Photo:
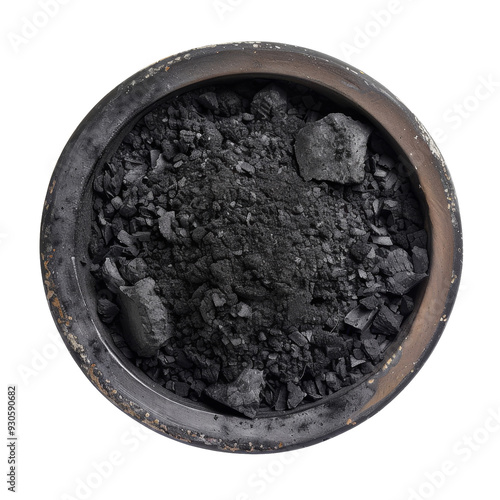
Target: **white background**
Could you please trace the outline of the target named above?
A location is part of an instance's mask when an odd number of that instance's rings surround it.
[[[284,498],[383,498],[388,500],[500,498],[498,471],[500,460],[500,425],[498,287],[498,220],[500,72],[498,17],[490,0],[461,3],[450,0],[384,0],[330,1],[214,0],[152,1],[54,0],[59,10],[44,18],[39,0],[3,0],[1,20],[1,173],[0,224],[2,376],[0,415],[7,415],[7,383],[18,385],[19,443],[18,499],[198,498],[230,500]],[[460,294],[441,341],[419,375],[390,405],[365,423],[330,441],[292,453],[260,456],[231,455],[197,449],[162,437],[142,427],[109,403],[86,379],[61,343],[46,304],[39,266],[38,240],[43,201],[53,167],[68,138],[90,109],[110,90],[141,68],[175,53],[208,44],[244,40],[261,40],[301,45],[348,61],[386,86],[412,110],[436,138],[446,160],[458,193],[465,238],[465,261]],[[7,470],[7,448],[0,446],[1,478]],[[46,24],[30,31],[27,22]],[[102,469],[102,463],[112,459],[115,465]],[[0,490],[7,491],[6,480],[1,479]],[[6,419],[0,435],[6,435]]]

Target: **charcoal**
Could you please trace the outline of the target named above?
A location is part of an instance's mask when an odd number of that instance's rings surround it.
[[[356,367],[365,363],[367,361],[364,359],[359,359],[354,356],[351,355],[350,358],[350,364],[352,369],[356,368]]]
[[[393,242],[390,236],[371,236],[371,239],[374,244],[382,246],[392,246]]]
[[[312,380],[305,380],[303,383],[303,388],[306,393],[307,397],[313,400],[317,400],[322,398],[321,394],[318,393],[315,382]]]
[[[288,338],[293,342],[300,347],[303,347],[309,343],[307,338],[299,332],[295,331],[290,334]]]
[[[336,372],[339,377],[344,381],[347,377],[348,373],[347,372],[347,367],[346,363],[345,358],[341,358],[337,361],[336,366]]]
[[[427,246],[427,234],[425,230],[419,230],[414,232],[407,235],[407,237],[409,244],[412,249],[415,247],[419,247],[425,249]]]
[[[335,342],[328,343],[330,344],[325,347],[325,352],[328,358],[332,360],[338,359],[346,355],[348,351],[346,342],[340,337],[335,337]]]
[[[401,296],[406,294],[414,287],[428,276],[425,274],[418,274],[411,272],[400,272],[391,277],[387,281],[387,291],[390,293]]]
[[[106,258],[102,267],[102,276],[109,290],[116,293],[121,286],[125,285],[125,281],[118,270],[116,265],[114,261],[109,258]]]
[[[353,309],[345,316],[344,321],[345,323],[353,328],[358,331],[363,331],[369,327],[372,321],[376,314],[376,310],[372,309],[373,310],[368,309],[361,305],[359,305]]]
[[[363,349],[373,362],[378,362],[381,358],[381,351],[379,343],[376,339],[367,339],[362,342],[363,346]]]
[[[317,346],[326,347],[345,347],[345,341],[338,334],[334,332],[320,331],[315,331],[311,338],[311,342]]]
[[[426,274],[428,270],[429,263],[428,254],[426,250],[422,247],[414,246],[412,249],[412,256],[414,272],[418,274]]]
[[[385,335],[395,335],[399,332],[403,317],[402,315],[392,312],[388,307],[383,305],[374,320],[372,326],[372,331],[378,333]]]
[[[219,105],[219,109],[222,115],[227,117],[237,115],[241,112],[241,108],[242,104],[241,99],[237,93],[231,90],[226,90],[219,91],[217,97]]]
[[[211,111],[213,111],[217,110],[219,106],[218,104],[217,95],[213,92],[205,92],[198,97],[198,102],[205,108]]]
[[[371,129],[364,125],[341,113],[333,113],[320,120],[307,124],[297,135],[295,146],[295,150],[301,176],[306,180],[323,180],[345,184],[360,183],[365,177],[364,163],[367,150],[367,142]]]
[[[105,298],[98,298],[98,305],[97,310],[101,318],[104,323],[111,323],[118,314],[120,310],[118,306],[109,300]]]
[[[199,244],[203,239],[207,233],[206,229],[203,227],[198,227],[193,230],[191,234],[191,239],[192,237],[193,241]]]
[[[136,239],[129,234],[124,230],[122,230],[118,233],[117,238],[120,242],[121,243],[126,246],[134,246]]]
[[[287,99],[285,91],[277,85],[271,84],[255,94],[251,104],[251,113],[259,118],[268,119],[277,116],[283,115],[286,113],[287,103]]]
[[[205,394],[214,400],[229,407],[238,412],[250,418],[255,418],[260,404],[260,400],[261,392],[264,385],[263,371],[248,368],[243,370],[235,381],[227,384],[217,384],[209,386],[205,389]]]
[[[121,273],[124,278],[129,282],[133,284],[147,277],[148,270],[148,266],[142,258],[138,257],[128,262],[122,269]]]
[[[397,249],[390,251],[386,258],[379,265],[380,269],[381,269],[387,274],[391,276],[397,273],[404,272],[413,272],[413,267],[412,263],[408,254],[405,250],[401,248],[397,248]]]
[[[414,308],[414,303],[413,299],[409,296],[407,295],[403,295],[402,298],[400,306],[400,311],[403,316],[406,316],[412,312]]]
[[[287,384],[288,395],[287,400],[287,408],[290,409],[296,408],[302,401],[307,394],[297,385],[289,381]]]
[[[332,372],[328,372],[327,374],[326,372],[326,377],[325,381],[327,386],[334,391],[337,391],[341,389],[341,383],[336,373]]]
[[[172,227],[172,223],[175,219],[175,212],[171,211],[167,212],[163,211],[158,221],[159,227],[160,232],[167,242],[172,242],[174,239],[174,231]]]
[[[350,253],[357,262],[362,262],[366,259],[372,250],[372,246],[368,244],[361,241],[356,241],[350,248]]]
[[[372,295],[364,298],[360,300],[360,304],[364,307],[369,310],[373,310],[377,309],[383,304],[383,300],[380,299]]]
[[[281,411],[286,410],[287,406],[287,390],[286,385],[281,385],[274,405],[274,409],[278,411]]]
[[[190,387],[188,383],[176,381],[174,384],[174,392],[178,395],[182,397],[187,397],[189,393]]]
[[[144,278],[132,286],[120,286],[119,291],[119,297],[124,338],[130,348],[140,356],[153,356],[161,346],[165,345],[172,334],[171,326],[168,321],[168,314],[160,299],[154,290],[155,282],[150,278]]]

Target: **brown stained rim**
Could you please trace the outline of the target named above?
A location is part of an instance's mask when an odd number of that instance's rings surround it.
[[[105,96],[85,118],[69,140],[61,155],[51,179],[43,210],[40,241],[42,273],[47,299],[56,324],[71,354],[94,386],[110,401],[134,419],[164,435],[203,448],[235,452],[265,452],[289,450],[324,441],[367,419],[393,399],[416,374],[428,357],[439,338],[450,314],[457,294],[462,264],[462,239],[458,205],[452,182],[440,152],[416,117],[389,91],[362,72],[326,55],[303,48],[276,43],[246,42],[198,48],[160,61],[134,75]],[[115,347],[96,314],[92,283],[88,272],[86,243],[89,212],[89,182],[94,172],[116,148],[125,134],[139,118],[160,101],[187,89],[209,83],[247,77],[264,77],[286,79],[309,86],[362,114],[384,132],[420,186],[420,193],[428,209],[427,225],[430,236],[431,265],[429,278],[411,322],[376,371],[357,384],[319,402],[293,411],[266,413],[253,420],[217,412],[203,405],[189,402],[170,393],[150,380],[127,361]]]

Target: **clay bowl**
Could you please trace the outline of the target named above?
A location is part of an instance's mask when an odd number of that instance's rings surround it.
[[[44,205],[41,229],[41,264],[46,296],[54,319],[65,343],[76,362],[95,387],[116,406],[136,420],[163,435],[197,446],[215,450],[259,453],[293,449],[323,441],[358,425],[389,403],[418,372],[440,338],[456,297],[461,273],[462,243],[458,204],[450,176],[441,154],[425,129],[411,112],[384,87],[363,73],[329,56],[299,47],[268,43],[237,43],[196,49],[158,62],[132,76],[104,97],[85,118],[67,143],[53,173]],[[419,290],[414,311],[405,321],[402,331],[374,372],[357,383],[317,402],[299,407],[292,411],[261,413],[253,420],[216,411],[204,405],[178,397],[152,381],[129,361],[114,344],[97,314],[95,290],[89,270],[88,242],[90,231],[92,174],[114,151],[139,119],[161,101],[198,86],[255,77],[282,79],[308,86],[368,120],[384,135],[408,170],[426,213],[430,260],[429,277]]]

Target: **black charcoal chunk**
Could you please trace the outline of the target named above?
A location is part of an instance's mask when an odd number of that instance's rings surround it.
[[[367,361],[364,359],[359,359],[351,355],[350,358],[350,364],[352,369],[356,368],[356,367],[365,363]]]
[[[130,348],[140,356],[148,357],[154,355],[168,340],[172,335],[172,330],[168,318],[168,314],[160,299],[154,290],[155,283],[152,278],[145,278],[132,286],[121,286],[119,290],[120,312],[124,338]]]
[[[412,256],[414,272],[418,274],[423,274],[427,273],[429,264],[428,254],[426,249],[416,246],[412,248]]]
[[[317,400],[322,398],[322,395],[318,393],[318,391],[315,382],[312,380],[305,380],[301,383],[303,388],[306,393],[307,397],[313,400]]]
[[[200,243],[203,239],[207,233],[206,229],[205,228],[200,226],[194,229],[191,234],[191,238],[197,243]]]
[[[380,262],[379,267],[388,275],[392,276],[397,273],[404,272],[413,272],[413,267],[412,263],[408,254],[405,250],[401,248],[397,248],[389,252],[386,258]]]
[[[158,222],[160,232],[167,242],[172,242],[174,238],[174,229],[172,228],[172,224],[175,219],[175,212],[171,211],[167,212],[167,211],[162,210]]]
[[[326,374],[325,381],[327,386],[335,392],[341,389],[342,386],[340,381],[336,373],[332,372],[327,372]]]
[[[142,258],[138,257],[134,259],[129,261],[128,261],[126,265],[122,268],[121,273],[124,278],[128,281],[133,284],[147,277],[148,273],[148,267],[145,261]]]
[[[360,305],[349,311],[344,320],[345,324],[346,324],[358,331],[361,332],[368,328],[373,320],[377,312],[375,309],[368,309],[361,305]]]
[[[98,298],[97,309],[99,314],[101,318],[104,323],[111,323],[118,314],[120,310],[118,306],[104,297]]]
[[[328,342],[324,347],[324,350],[328,358],[332,360],[335,360],[345,356],[348,354],[348,349],[346,341],[341,337],[337,335],[330,335]]]
[[[125,285],[125,281],[118,270],[116,265],[114,261],[109,258],[106,258],[103,265],[101,269],[103,278],[105,282],[108,289],[115,293],[117,292],[121,286]]]
[[[309,343],[307,338],[298,331],[295,331],[290,334],[289,335],[289,339],[293,342],[300,347],[302,347],[308,344]]]
[[[137,240],[124,230],[120,230],[117,236],[118,241],[124,245],[129,247],[134,245],[136,241]]]
[[[375,333],[379,333],[385,335],[395,335],[399,332],[403,317],[402,315],[395,313],[390,309],[384,305],[380,310],[374,320],[371,330]]]
[[[286,385],[280,385],[280,387],[274,405],[274,409],[277,411],[282,411],[286,410],[287,406],[287,390]]]
[[[373,247],[369,244],[361,241],[356,241],[349,249],[350,253],[354,259],[358,262],[363,262],[364,259],[368,257]]]
[[[378,298],[372,295],[373,296],[366,297],[360,300],[360,304],[364,306],[367,309],[371,310],[378,309],[383,303],[383,299]]]
[[[296,138],[295,151],[300,173],[307,182],[313,179],[335,182],[342,184],[362,183],[365,175],[364,163],[367,150],[367,141],[371,131],[369,127],[341,113],[331,113],[324,118],[315,122],[309,123],[299,131]]]
[[[387,292],[397,295],[404,295],[408,293],[411,289],[428,276],[425,274],[418,274],[411,272],[400,272],[387,279]]]
[[[261,394],[264,384],[263,372],[261,370],[246,368],[240,374],[236,380],[230,383],[226,384],[221,383],[209,386],[205,390],[205,394],[214,400],[229,407],[242,414],[250,418],[255,418],[259,407]]]
[[[379,343],[376,339],[366,339],[362,341],[363,349],[373,362],[378,362],[381,358],[381,349]]]
[[[285,91],[280,87],[274,84],[271,84],[255,94],[251,104],[251,111],[254,116],[261,119],[269,119],[273,117],[283,115],[286,113],[287,105],[287,100]]]
[[[287,385],[288,394],[287,401],[287,405],[288,409],[292,409],[296,407],[300,404],[307,394],[297,385],[292,382],[288,382]]]
[[[400,311],[403,316],[405,316],[409,314],[413,311],[414,307],[414,303],[413,299],[409,296],[405,295],[402,296],[400,307]]]
[[[426,231],[422,229],[423,230],[416,231],[412,233],[408,234],[407,238],[411,248],[418,247],[422,248],[426,248],[427,246],[427,235]]]
[[[189,384],[185,383],[186,382],[175,381],[174,384],[174,390],[176,394],[182,397],[187,397],[189,393],[190,388]]]
[[[381,246],[392,246],[393,242],[390,236],[371,236],[371,239],[374,244]]]
[[[213,92],[208,92],[201,94],[198,98],[198,102],[205,108],[211,111],[213,111],[217,110],[219,106],[217,98],[217,95]]]

